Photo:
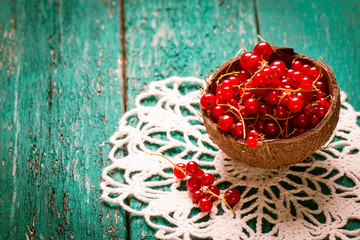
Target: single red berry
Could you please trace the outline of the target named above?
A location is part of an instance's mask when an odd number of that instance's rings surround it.
[[[223,98],[223,94],[221,88],[220,90],[216,90],[218,91],[216,92],[215,97],[218,103],[219,103],[224,100],[226,99]]]
[[[249,113],[245,107],[243,106],[239,106],[239,108],[238,108],[240,113],[243,118],[246,118],[249,114]]]
[[[316,94],[316,98],[319,99],[325,97],[325,93],[322,91],[318,91]]]
[[[280,129],[276,122],[269,121],[271,122],[266,123],[264,128],[265,134],[267,138],[273,138],[275,137],[280,133]]]
[[[321,107],[325,107],[329,104],[327,100],[324,98],[319,98],[317,101],[318,106]]]
[[[205,198],[205,196],[204,192],[200,190],[197,190],[193,192],[192,195],[192,200],[194,203],[198,203],[202,198]]]
[[[201,188],[202,183],[201,180],[197,177],[191,177],[187,180],[186,184],[186,188],[187,186],[188,191],[192,193]]]
[[[308,70],[307,75],[310,79],[315,80],[317,79],[319,75],[319,71],[318,68],[314,67],[312,67]]]
[[[216,99],[214,95],[210,93],[208,93],[204,94],[201,98],[200,103],[201,107],[205,110],[211,110],[216,104]]]
[[[272,48],[270,44],[266,42],[259,42],[254,48],[254,53],[262,58],[262,59],[267,60],[270,56],[272,53]]]
[[[203,198],[199,200],[198,205],[201,211],[206,212],[212,211],[211,210],[213,206],[213,203],[208,199],[207,198]]]
[[[248,136],[246,140],[246,144],[251,148],[253,148],[257,146],[257,141],[256,137],[252,136]]]
[[[176,178],[180,179],[184,179],[186,176],[186,169],[185,171],[186,165],[182,163],[179,163],[175,165],[178,167],[178,168],[175,167],[173,171]],[[181,169],[178,169],[179,167]]]
[[[321,81],[317,81],[315,84],[315,88],[320,90],[321,91],[325,93],[327,93],[327,86],[325,82]]]
[[[239,73],[238,78],[240,82],[240,83],[244,82],[248,79],[249,79],[251,75],[250,74],[250,73],[244,70],[241,70]]]
[[[273,74],[273,78],[276,80],[280,78],[281,76],[281,71],[279,67],[277,66],[270,66],[270,70],[271,70]]]
[[[262,78],[263,78],[266,84],[268,84],[275,80],[274,75],[274,74],[270,68],[264,68],[260,73]]]
[[[273,64],[272,62],[270,66],[277,66],[279,69],[279,73],[280,77],[284,76],[286,73],[286,66],[284,62],[279,60],[274,61]]]
[[[264,130],[264,128],[265,124],[264,121],[263,121],[260,119],[259,118],[255,125],[255,129],[261,132],[265,131]]]
[[[239,107],[239,103],[236,99],[232,98],[228,100],[228,104],[229,104],[234,107],[237,108]]]
[[[304,103],[303,100],[297,97],[294,97],[290,99],[288,104],[287,106],[290,112],[294,113],[299,112],[302,108]]]
[[[315,114],[311,116],[309,120],[309,124],[311,128],[313,128],[320,122],[320,118]]]
[[[245,125],[241,122],[237,122],[236,124],[235,122],[233,129],[231,131],[232,136],[239,139],[244,139],[245,135],[245,134],[247,131],[247,125],[243,126]],[[244,131],[245,128],[245,133]]]
[[[258,112],[260,117],[264,117],[266,115],[273,115],[273,108],[271,106],[266,104],[262,104],[260,107]]]
[[[301,113],[297,115],[292,119],[292,124],[295,128],[299,128],[304,129],[308,128],[309,124],[309,119],[307,115]]]
[[[215,178],[212,174],[208,173],[205,173],[202,178],[202,184],[205,186],[210,186],[214,183],[215,179]]]
[[[250,72],[255,72],[261,67],[262,63],[262,59],[258,56],[253,54],[254,55],[251,55],[248,59],[246,63],[247,69]]]
[[[231,188],[233,189],[229,189],[225,192],[224,197],[227,203],[232,206],[236,205],[240,200],[241,196],[239,191],[237,189]]]
[[[244,105],[249,114],[254,114],[258,112],[259,108],[259,103],[257,99],[253,98],[250,98],[246,100]]]
[[[285,106],[279,105],[275,107],[274,110],[274,116],[277,118],[286,118],[287,116],[287,108]]]
[[[231,86],[237,85],[241,84],[240,83],[239,77],[235,76],[231,76],[227,79],[231,84]]]
[[[329,109],[327,109],[324,107],[319,107],[316,112],[317,116],[321,118],[321,117],[325,116],[328,110]]]
[[[309,72],[310,66],[308,64],[304,64],[302,67],[301,71],[302,71],[305,76],[307,76],[308,70]]]
[[[198,172],[199,168],[198,164],[194,161],[189,161],[186,165],[186,169],[185,167],[187,174],[188,175],[192,177],[197,175],[197,170]]]
[[[297,60],[298,61],[295,61],[292,65],[292,69],[294,69],[294,71],[301,71],[303,66],[301,62]]]
[[[220,192],[220,189],[216,186],[212,185],[208,187],[208,191],[209,190],[216,195],[219,196]],[[217,197],[209,193],[206,193],[206,198],[207,198],[212,201],[214,201],[218,199]]]
[[[204,171],[201,169],[200,168],[197,172],[196,176],[200,178],[201,179],[204,174]]]
[[[279,95],[278,91],[273,90],[269,92],[266,97],[266,102],[269,104],[277,104],[280,98]]]
[[[307,77],[302,77],[304,78],[300,79],[300,87],[305,90],[311,90],[312,88],[312,80]]]
[[[280,104],[285,105],[283,106],[288,106],[288,104],[290,100],[289,93],[287,91],[283,91],[280,95],[280,100],[281,98]]]
[[[228,114],[226,114],[220,117],[218,122],[218,126],[220,130],[226,132],[231,130],[234,123],[234,118]]]
[[[291,75],[290,80],[290,84],[295,87],[299,87],[300,86],[300,82],[303,77],[304,79],[304,74],[300,71],[294,71]]]
[[[240,64],[243,69],[247,71],[247,67],[246,63],[249,58],[249,57],[253,55],[253,53],[249,52],[247,52],[243,54],[240,59]]]
[[[211,111],[212,113],[216,119],[219,119],[219,117],[225,114],[225,111],[223,107],[222,106],[218,106],[218,105],[214,107]]]
[[[232,86],[225,86],[227,87],[223,87],[221,91],[222,91],[222,94],[224,99],[228,99],[232,98],[235,94],[234,90],[233,90]]]
[[[303,109],[303,113],[308,116],[312,116],[315,112],[315,111],[314,107],[310,104],[308,104],[304,106]]]
[[[302,100],[304,105],[308,104],[312,99],[314,95],[313,94],[312,92],[296,92],[294,96],[301,99]]]

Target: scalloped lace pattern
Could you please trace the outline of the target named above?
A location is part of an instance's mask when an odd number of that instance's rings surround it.
[[[341,97],[342,105],[339,123],[334,133],[334,139],[326,149],[317,151],[308,161],[280,170],[268,170],[250,167],[232,160],[219,150],[206,133],[205,128],[199,121],[198,97],[200,93],[195,86],[202,86],[203,80],[191,77],[172,77],[162,81],[152,82],[147,90],[139,95],[136,100],[136,107],[128,112],[121,118],[118,129],[109,141],[114,145],[109,155],[110,163],[103,171],[101,185],[103,201],[119,205],[128,212],[143,216],[148,225],[155,228],[157,239],[188,239],[195,238],[230,239],[344,239],[360,237],[360,230],[351,226],[360,222],[360,130],[358,123],[360,116],[346,100],[346,94],[342,92]],[[182,182],[176,179],[172,173],[172,164],[160,157],[148,154],[154,152],[170,156],[173,161],[186,163],[189,159],[197,161],[202,168],[218,177],[215,183],[221,188],[223,193],[228,187],[235,187],[241,191],[242,200],[234,207],[235,215],[218,199],[210,213],[202,213],[192,201]],[[128,196],[138,202],[126,204]],[[122,154],[127,148],[127,155]]]

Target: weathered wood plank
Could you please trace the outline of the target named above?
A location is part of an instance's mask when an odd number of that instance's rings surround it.
[[[257,41],[256,34],[256,27],[253,1],[197,1],[188,0],[184,1],[125,1],[127,54],[128,109],[134,108],[134,100],[139,92],[143,90],[150,81],[161,80],[173,75],[184,76],[196,76],[202,78],[206,75],[211,66],[217,67],[236,54],[241,47],[240,41],[227,25],[231,25],[244,41],[246,46],[252,46]],[[154,239],[154,231],[148,227],[141,217],[131,215],[131,239]],[[137,201],[131,204],[136,208],[141,206]]]
[[[107,141],[114,131],[122,111],[120,56],[120,19],[118,2],[114,1],[41,1],[6,1],[2,6],[2,12],[0,16],[0,52],[6,52],[1,57],[0,73],[1,81],[0,109],[2,121],[0,122],[1,134],[1,209],[1,239],[22,239],[26,238],[59,239],[79,239],[126,238],[126,232],[124,211],[101,204],[99,184],[101,171],[106,164],[108,154],[111,147]]]
[[[360,23],[359,19],[360,13],[360,1],[347,0],[327,1],[326,0],[316,1],[305,0],[292,2],[271,0],[258,0],[257,4],[261,35],[270,41],[270,36],[274,39],[275,45],[284,45],[293,47],[296,51],[317,59],[323,59],[333,70],[337,78],[340,88],[348,93],[350,103],[358,110],[360,110],[360,100],[359,96],[360,92],[360,72],[359,68],[360,56],[357,49],[360,44]]]

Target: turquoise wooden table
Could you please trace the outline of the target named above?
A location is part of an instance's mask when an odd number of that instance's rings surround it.
[[[334,71],[340,86],[348,95],[350,104],[360,111],[360,67],[360,1],[352,0],[285,1],[273,0],[194,1],[190,0],[173,1],[157,0],[130,1],[92,0],[73,1],[47,0],[39,1],[17,0],[0,0],[0,194],[0,239],[154,239],[154,230],[147,226],[142,218],[125,213],[121,208],[110,206],[101,202],[99,184],[101,180],[101,171],[108,163],[108,154],[111,148],[109,137],[114,133],[119,119],[124,112],[134,107],[134,99],[152,81],[160,80],[173,75],[204,77],[211,66],[217,67],[226,60],[234,56],[241,47],[237,34],[249,49],[257,42],[257,34],[271,42],[271,37],[277,45],[294,47],[296,51],[318,59],[323,59]],[[353,228],[360,227],[360,223],[353,223]]]

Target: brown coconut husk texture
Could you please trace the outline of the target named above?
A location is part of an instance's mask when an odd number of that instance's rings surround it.
[[[254,149],[247,146],[245,140],[239,140],[227,133],[220,131],[216,124],[209,118],[209,112],[202,110],[202,116],[208,134],[218,147],[228,156],[232,159],[236,160],[251,166],[263,168],[279,168],[295,164],[303,161],[320,148],[329,140],[338,122],[340,109],[340,91],[333,71],[324,63],[294,52],[293,48],[279,47],[273,47],[274,51],[269,60],[271,62],[275,60],[283,60],[289,69],[295,59],[301,60],[302,63],[317,67],[322,75],[322,80],[327,82],[331,102],[331,106],[327,113],[316,127],[301,135],[287,139],[270,139],[260,141]],[[212,77],[204,93],[210,92],[215,93],[216,81],[221,75],[241,70],[240,61],[240,55],[228,61],[218,68]]]

